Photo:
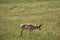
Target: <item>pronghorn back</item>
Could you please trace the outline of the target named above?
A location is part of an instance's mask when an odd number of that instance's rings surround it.
[[[34,29],[36,26],[32,24],[21,24],[21,28],[24,29]]]

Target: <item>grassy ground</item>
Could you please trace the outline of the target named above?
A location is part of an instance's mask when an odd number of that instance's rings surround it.
[[[60,40],[60,1],[38,1],[36,2],[22,3],[11,3],[5,4],[1,3],[0,6],[0,40]],[[28,32],[30,32],[26,30],[23,34],[23,37],[20,37],[20,30],[21,32],[20,24],[22,24],[23,23],[30,23],[40,25],[38,24],[43,24],[42,29],[40,32],[37,30],[33,30],[35,31],[31,32],[30,36]]]

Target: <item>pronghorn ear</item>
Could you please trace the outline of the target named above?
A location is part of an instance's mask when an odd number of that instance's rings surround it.
[[[42,24],[39,25],[42,26]]]
[[[41,24],[38,26],[41,27],[43,25]]]

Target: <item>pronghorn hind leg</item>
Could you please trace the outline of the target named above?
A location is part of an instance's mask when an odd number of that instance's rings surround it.
[[[24,35],[23,34],[23,30],[24,31],[22,28],[20,36]]]

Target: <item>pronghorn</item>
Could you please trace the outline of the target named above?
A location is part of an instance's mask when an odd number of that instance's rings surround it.
[[[28,24],[21,24],[20,26],[22,30],[21,31],[21,37],[23,33],[23,32],[25,29],[29,29],[31,31],[35,29],[37,29],[41,30],[41,28],[42,24],[38,25]]]

